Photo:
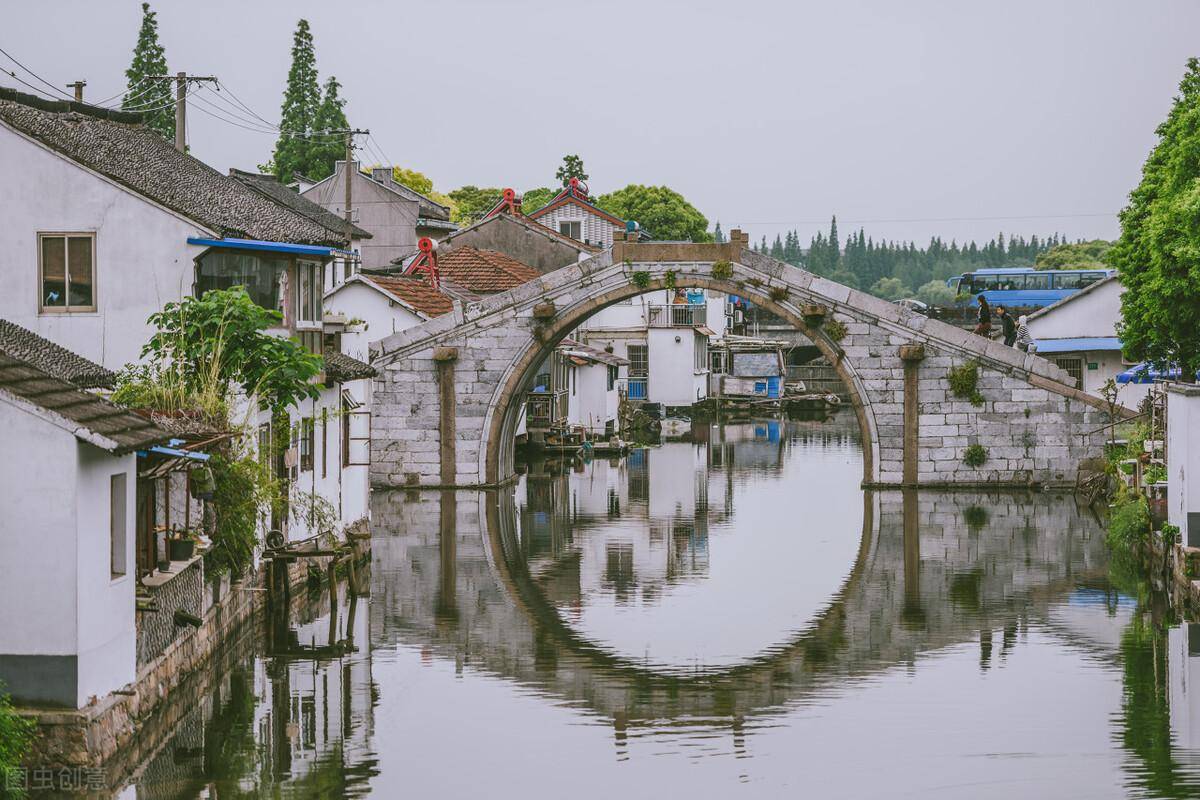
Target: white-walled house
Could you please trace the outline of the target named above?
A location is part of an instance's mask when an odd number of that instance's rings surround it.
[[[7,183],[0,205],[6,223],[0,227],[0,317],[11,321],[113,371],[139,359],[142,348],[154,332],[147,319],[166,304],[213,289],[242,286],[258,305],[281,312],[282,320],[270,333],[298,339],[310,352],[325,355],[327,336],[322,301],[330,264],[355,255],[344,248],[350,231],[342,220],[294,208],[290,197],[275,198],[276,189],[244,172],[241,180],[221,173],[184,153],[141,123],[140,116],[63,101],[49,101],[0,88],[0,171]],[[346,419],[363,420],[369,398],[362,367],[329,358],[318,402],[288,410],[288,435],[294,445],[287,468],[298,489],[314,489],[343,515],[338,522],[346,526],[367,513],[366,465],[351,457],[321,459],[321,454],[363,450],[366,433],[347,430]],[[259,418],[259,438],[269,434],[272,421]]]
[[[138,414],[120,408],[23,358],[29,353],[7,345],[0,346],[0,501],[4,521],[0,526],[0,601],[4,622],[0,627],[0,681],[19,702],[78,709],[137,678],[135,651],[135,540],[137,450],[168,441],[171,435]]]
[[[1124,360],[1116,327],[1121,319],[1120,300],[1124,290],[1118,276],[1112,275],[1028,316],[1027,324],[1030,334],[1037,344],[1037,354],[1055,363],[1077,379],[1082,390],[1098,396],[1107,379],[1112,379],[1133,365]],[[1149,384],[1119,384],[1118,402],[1129,408],[1136,408],[1148,392]]]
[[[448,312],[453,308],[452,300],[446,295],[436,290],[420,277],[358,274],[325,295],[325,307],[327,312],[345,317],[347,323],[362,327],[365,343],[374,342]],[[368,353],[360,350],[356,352],[346,351],[357,358],[368,361]]]
[[[573,177],[568,185],[544,206],[527,214],[529,218],[552,230],[588,245],[606,249],[612,246],[615,233],[626,231],[626,221],[600,208],[591,202],[585,186]]]
[[[616,434],[619,426],[618,413],[619,402],[618,383],[618,369],[629,365],[627,359],[568,338],[563,340],[557,348],[567,368],[566,390],[567,404],[567,423],[569,428],[582,430],[593,437],[610,437]]]
[[[609,349],[629,362],[620,375],[629,400],[654,402],[673,407],[689,406],[708,397],[708,339],[716,333],[707,322],[719,313],[720,329],[724,330],[724,303],[720,296],[701,290],[680,290],[647,293],[607,307],[586,320],[575,333],[575,337],[599,349]]]

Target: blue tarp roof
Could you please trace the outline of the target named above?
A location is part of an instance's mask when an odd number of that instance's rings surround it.
[[[303,255],[320,256],[324,257],[336,254],[354,255],[353,252],[330,247],[257,240],[240,239],[232,238],[214,239],[194,237],[189,237],[186,242],[195,245],[233,249],[279,252]]]
[[[1182,371],[1176,366],[1163,372],[1143,362],[1117,375],[1116,382],[1122,384],[1132,383],[1139,384],[1149,384],[1159,380],[1179,380]],[[1197,380],[1200,380],[1200,372],[1197,372]]]
[[[1096,351],[1112,351],[1121,349],[1121,343],[1118,337],[1080,337],[1076,338],[1048,339],[1037,339],[1037,354],[1050,353]]]

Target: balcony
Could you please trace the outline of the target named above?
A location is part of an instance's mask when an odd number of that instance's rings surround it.
[[[566,389],[552,392],[528,392],[526,401],[527,429],[549,429],[566,423],[568,412],[568,395]]]
[[[701,304],[674,304],[670,305],[652,305],[648,307],[648,325],[652,328],[663,328],[692,327],[707,324],[707,305]]]

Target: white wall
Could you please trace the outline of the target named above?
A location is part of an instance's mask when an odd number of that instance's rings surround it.
[[[1168,496],[1168,521],[1182,530],[1185,545],[1200,546],[1200,388],[1176,384],[1168,385],[1167,404],[1167,428],[1166,457],[1169,483]],[[1189,514],[1194,521],[1189,525]]]
[[[0,664],[5,656],[76,656],[76,686],[74,702],[77,708],[133,681],[136,676],[135,581],[136,458],[133,454],[117,457],[76,439],[73,435],[23,409],[0,400],[0,423],[5,433],[0,449],[0,507],[5,511],[0,527],[0,604],[5,620],[0,627]],[[126,474],[125,576],[111,578],[110,505],[110,479],[116,473]]]
[[[78,481],[76,495],[77,546],[78,706],[84,706],[93,697],[102,698],[110,692],[133,681],[136,676],[135,584],[136,480],[136,455],[116,457],[87,443],[77,442]],[[125,575],[111,578],[110,512],[112,475],[125,473],[125,557]]]
[[[706,338],[689,328],[650,328],[648,332],[648,361],[649,367],[648,400],[670,406],[685,406],[690,405],[707,396],[707,369],[696,370],[694,364],[697,341]]]
[[[572,388],[568,400],[568,416],[570,424],[582,426],[593,434],[602,435],[605,430],[605,423],[610,420],[616,421],[618,400],[615,386],[610,392],[607,387],[607,376],[608,366],[600,362],[581,366],[577,365],[572,367]]]
[[[68,655],[76,652],[76,573],[75,543],[76,437],[0,399],[0,480],[0,604],[4,622],[0,627],[0,654],[37,654]]]
[[[581,236],[586,243],[604,248],[611,247],[616,230],[624,230],[624,226],[619,226],[573,203],[569,202],[549,212],[536,218],[537,222],[557,232],[559,232],[559,221],[579,221],[581,225]]]
[[[362,279],[349,281],[324,297],[324,309],[326,313],[346,315],[347,319],[361,319],[366,323],[365,338],[367,342],[377,342],[395,333],[425,322],[422,318],[400,303],[391,300],[377,289],[364,283]],[[361,356],[342,350],[361,360],[367,360],[365,353]]]
[[[1074,295],[1071,301],[1029,319],[1028,327],[1034,339],[1089,337],[1116,337],[1116,323],[1121,320],[1120,299],[1124,289],[1119,280],[1111,280],[1084,293]]]
[[[5,186],[0,203],[0,317],[28,328],[83,356],[114,370],[137,359],[151,331],[145,320],[167,302],[179,300],[193,288],[193,260],[203,249],[186,243],[188,236],[209,236],[213,234],[88,171],[0,125],[0,175],[4,176]],[[38,232],[95,232],[96,286],[97,313],[38,314]]]

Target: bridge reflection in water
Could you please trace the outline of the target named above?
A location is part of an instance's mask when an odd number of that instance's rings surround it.
[[[1080,796],[1193,796],[1199,785],[1188,680],[1200,671],[1200,633],[1184,628],[1162,635],[1131,598],[1112,589],[1102,522],[1065,495],[861,492],[858,431],[833,424],[764,422],[695,428],[689,441],[671,442],[620,459],[575,466],[533,465],[513,488],[487,493],[384,492],[374,495],[371,585],[349,629],[344,595],[331,633],[324,600],[227,669],[216,699],[199,704],[205,763],[190,765],[191,784],[165,779],[180,753],[145,769],[138,796],[195,796],[201,784],[222,798],[273,790],[285,796],[609,796],[684,791],[695,797],[724,796],[742,782],[756,796],[775,796],[791,786],[821,787],[823,797],[968,790],[971,796],[1011,796],[1014,781],[1025,788],[1064,785]],[[347,637],[352,628],[358,650],[332,656],[303,649]]]

